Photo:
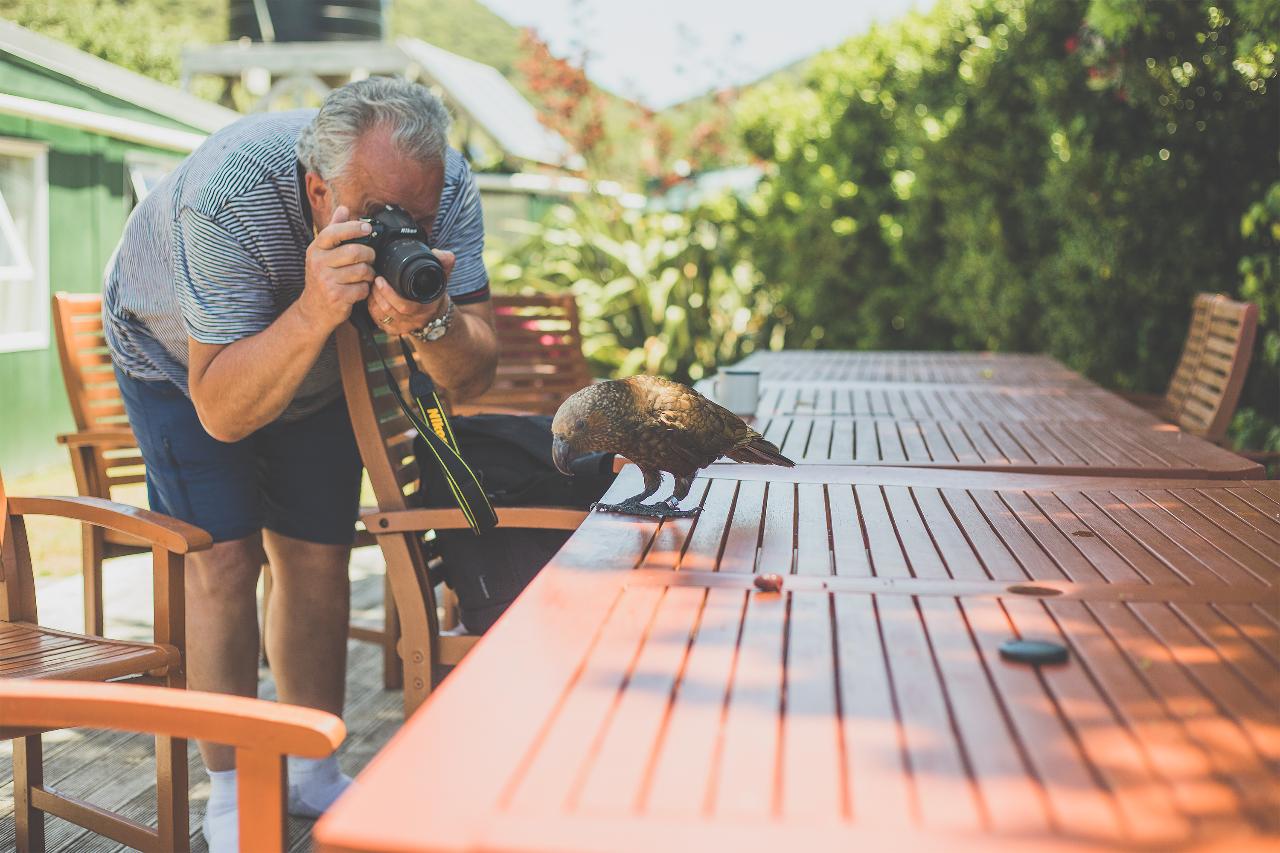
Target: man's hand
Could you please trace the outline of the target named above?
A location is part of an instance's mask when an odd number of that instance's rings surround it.
[[[369,298],[368,310],[373,321],[388,334],[401,335],[420,329],[432,320],[441,315],[448,305],[448,298],[445,294],[432,303],[425,304],[403,298],[382,276],[378,276]],[[455,264],[455,255],[449,251],[437,250],[433,252],[443,266],[447,282]]]
[[[351,220],[349,210],[343,205],[335,210],[329,225],[319,232],[306,251],[305,289],[299,301],[299,307],[309,322],[328,330],[335,329],[349,318],[353,305],[369,296],[371,283],[375,276],[373,265],[375,253],[371,247],[360,244],[341,245],[346,241],[367,235],[371,230],[370,224],[359,220]]]

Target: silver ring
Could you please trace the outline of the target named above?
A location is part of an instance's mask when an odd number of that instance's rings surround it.
[[[388,325],[392,323],[394,319],[393,315],[385,315],[379,322],[383,325]]]

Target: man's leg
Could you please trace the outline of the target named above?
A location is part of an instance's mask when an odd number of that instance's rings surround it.
[[[281,701],[317,708],[341,715],[343,709],[350,593],[347,569],[359,501],[361,466],[344,401],[340,399],[298,421],[273,424],[260,431],[260,471],[265,514],[263,538],[274,576],[268,623],[267,648]],[[289,757],[289,812],[296,816],[319,817],[352,781],[341,773],[336,756],[315,760]]]
[[[267,650],[280,700],[287,703],[322,709],[338,715],[343,714],[350,594],[348,571],[350,546],[319,544],[290,537],[271,530],[264,530],[263,540],[273,572],[273,589],[268,617]]]
[[[185,577],[187,636],[187,684],[190,689],[252,697],[257,695],[259,638],[257,616],[256,585],[261,566],[261,553],[258,534],[236,540],[217,543],[210,550],[187,556]],[[234,749],[230,746],[200,741],[198,745],[206,766],[211,771],[232,770],[235,766]]]

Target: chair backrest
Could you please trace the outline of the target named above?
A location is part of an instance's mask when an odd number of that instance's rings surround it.
[[[380,351],[406,398],[408,369],[404,362],[397,338],[377,333],[376,346],[370,346],[350,323],[345,323],[335,333],[344,392],[357,443],[372,486],[379,509],[384,511],[406,509],[411,505],[409,497],[417,488],[419,473],[413,442],[416,432],[387,387]]]
[[[572,294],[523,296],[495,295],[493,301],[500,353],[494,384],[483,395],[455,406],[455,410],[462,413],[499,409],[552,415],[567,396],[592,382],[591,370],[583,354],[577,305]]]
[[[114,375],[111,358],[103,331],[102,300],[100,294],[75,294],[60,292],[53,296],[53,306],[55,333],[71,410],[78,430],[83,431],[127,427],[128,423],[121,394]]]
[[[1251,360],[1256,332],[1258,310],[1255,304],[1235,301],[1221,295],[1212,295],[1209,302],[1199,357],[1187,386],[1185,397],[1176,411],[1178,425],[1187,431],[1215,442],[1223,440],[1235,411]]]
[[[103,331],[102,300],[100,294],[73,294],[60,292],[53,296],[54,329],[69,403],[78,432],[129,429],[129,423]],[[134,446],[108,450],[88,449],[86,479],[78,484],[82,494],[110,499],[113,486],[146,482],[141,452]]]
[[[1213,305],[1217,295],[1209,293],[1199,293],[1194,299],[1191,319],[1181,355],[1165,394],[1165,401],[1168,411],[1175,414],[1180,412],[1189,394],[1205,345]]]

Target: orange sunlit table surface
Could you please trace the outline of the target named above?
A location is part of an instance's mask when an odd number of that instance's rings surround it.
[[[704,507],[699,517],[662,523],[594,513],[502,619],[369,767],[314,832],[321,850],[777,850],[1075,848],[1116,844],[1158,847],[1206,842],[1232,849],[1280,844],[1280,482],[1067,477],[941,470],[810,465],[784,469],[725,464],[708,469],[685,503]],[[1066,664],[1038,667],[1002,659],[999,644],[1016,637],[1053,640],[1070,650]],[[636,491],[641,478],[628,467],[606,500]],[[759,572],[784,575],[781,593],[754,588]]]

